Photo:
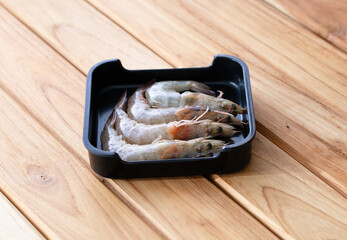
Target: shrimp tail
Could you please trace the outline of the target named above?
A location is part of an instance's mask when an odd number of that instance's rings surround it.
[[[147,89],[151,87],[156,81],[156,79],[152,79],[152,80],[148,82],[142,87],[140,88],[143,89]]]
[[[122,109],[126,109],[127,105],[127,91],[125,91],[121,96],[119,101],[118,101],[116,105],[113,109],[109,117],[106,122],[105,126],[100,136],[102,144],[102,149],[106,150],[109,149],[108,142],[110,136],[109,135],[109,128],[111,128],[116,129],[115,124],[117,120],[117,118],[116,109],[120,108]]]
[[[198,82],[194,82],[191,86],[192,86],[191,89],[192,91],[197,92],[203,93],[209,95],[214,96],[216,95],[214,91],[213,91],[206,85],[202,83]]]
[[[115,131],[116,115],[116,108],[114,108],[111,113],[108,119],[100,136],[102,148],[103,150],[110,151],[109,138],[110,140],[110,133],[111,131]]]
[[[114,125],[116,121],[116,113],[115,108],[114,108],[111,113],[106,123],[106,125],[110,125],[110,126],[114,127]]]
[[[123,109],[121,110],[126,111],[127,107],[128,100],[127,91],[125,91],[121,96],[115,107],[115,109]]]

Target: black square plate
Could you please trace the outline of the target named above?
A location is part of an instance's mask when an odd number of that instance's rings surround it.
[[[105,177],[116,178],[157,177],[196,175],[218,173],[228,173],[236,171],[242,168],[251,160],[251,143],[256,133],[248,67],[244,62],[238,58],[227,55],[216,55],[211,65],[207,67],[171,69],[137,70],[126,70],[118,59],[103,61],[93,66],[87,76],[86,98],[84,124],[83,142],[89,153],[90,163],[93,170],[98,174]],[[248,109],[248,113],[237,116],[243,121],[249,123],[244,126],[243,132],[232,137],[233,143],[223,147],[222,152],[211,157],[193,158],[129,162],[121,160],[116,153],[101,150],[100,134],[113,108],[123,92],[127,90],[130,95],[140,86],[154,79],[158,81],[165,80],[193,80],[205,83],[215,90],[220,90],[224,92],[224,97]]]

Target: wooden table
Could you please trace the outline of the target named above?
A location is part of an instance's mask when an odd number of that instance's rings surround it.
[[[96,0],[0,0],[0,122],[0,188],[0,239],[7,239],[144,239],[347,239],[347,160],[346,156],[347,136],[347,2],[336,0],[291,1],[277,0],[214,1]],[[175,178],[120,180],[103,179],[92,172],[89,165],[87,152],[82,143],[82,131],[86,75],[90,67],[101,60],[119,58],[125,67],[131,69],[208,66],[214,55],[220,53],[234,55],[244,60],[249,65],[257,125],[257,130],[251,163],[243,170],[234,174]]]

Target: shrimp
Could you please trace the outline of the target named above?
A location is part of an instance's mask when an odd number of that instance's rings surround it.
[[[247,109],[242,107],[239,105],[235,103],[230,100],[219,97],[215,97],[199,93],[196,93],[187,91],[182,94],[181,93],[180,104],[182,106],[199,106],[205,108],[209,107],[212,110],[214,110],[232,112],[234,116],[238,113],[242,114],[247,112]]]
[[[148,101],[151,106],[170,107],[179,107],[180,97],[180,92],[190,90],[207,94],[212,95],[216,94],[205,84],[194,81],[160,81],[162,82],[157,82],[152,85],[146,92],[146,97]]]
[[[164,81],[154,83],[146,92],[146,97],[150,106],[155,107],[173,107],[194,106],[198,106],[204,108],[208,108],[213,111],[215,110],[222,111],[227,111],[235,115],[238,113],[246,113],[247,109],[242,107],[235,103],[229,100],[225,99],[221,97],[215,97],[210,95],[204,94],[212,92],[207,86],[201,83],[196,87],[188,89],[188,87],[194,85],[188,82],[198,83],[191,81]],[[191,92],[186,90],[198,91],[196,92]],[[185,92],[181,94],[178,92],[182,92],[185,91]]]
[[[192,158],[209,156],[213,156],[214,153],[220,152],[224,144],[224,141],[218,140],[199,138],[187,141],[177,140],[161,140],[148,145],[140,145],[130,144],[123,140],[121,135],[118,135],[117,131],[114,127],[116,120],[116,112],[114,110],[108,120],[101,135],[102,150],[116,152],[122,160],[129,161],[154,160],[181,158]]]
[[[130,143],[142,145],[151,143],[159,137],[170,140],[176,139],[185,140],[202,137],[206,135],[211,136],[231,137],[238,131],[234,131],[234,127],[227,124],[214,122],[210,120],[203,120],[199,121],[189,120],[184,120],[167,123],[151,125],[136,122],[136,121],[129,118],[128,114],[124,110],[126,106],[127,98],[125,94],[120,100],[115,109],[116,117],[116,129],[124,138],[124,140]]]
[[[214,121],[229,123],[240,126],[243,124],[242,121],[230,114],[225,112],[213,111],[204,109],[200,107],[181,107],[177,108],[173,107],[163,108],[151,108],[146,99],[145,98],[145,93],[149,86],[148,85],[139,88],[135,92],[129,99],[127,112],[130,118],[140,123],[153,124],[167,123],[175,121],[186,120],[191,120],[197,118],[202,120],[207,119]]]

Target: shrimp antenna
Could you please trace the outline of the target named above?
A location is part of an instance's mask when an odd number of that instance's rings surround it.
[[[209,113],[209,108],[208,106],[204,113],[199,116],[196,120],[197,121],[199,121],[203,116],[207,114],[208,111]]]
[[[108,119],[107,120],[106,125],[111,125],[113,127],[116,121],[116,117],[115,108],[114,108],[111,113]]]

